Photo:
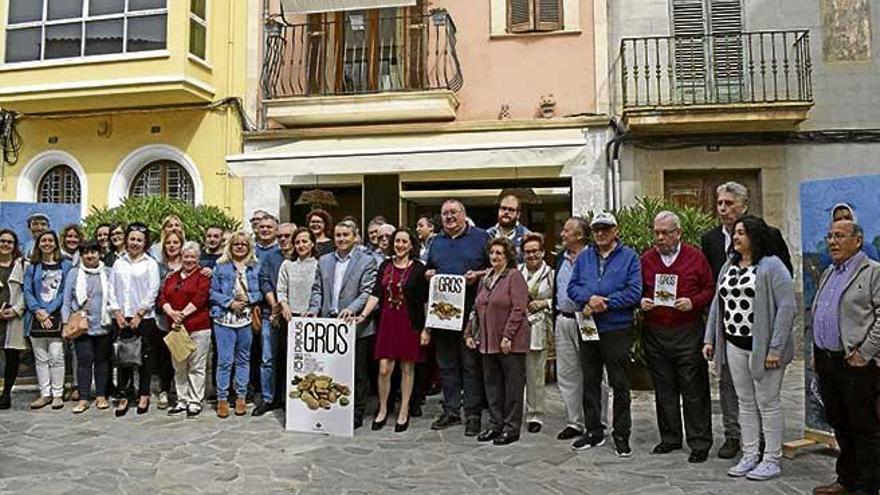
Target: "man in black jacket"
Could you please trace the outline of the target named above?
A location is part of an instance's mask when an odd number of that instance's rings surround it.
[[[717,191],[716,209],[721,224],[703,234],[701,238],[701,248],[708,260],[716,282],[722,267],[732,252],[732,231],[737,220],[748,211],[749,190],[742,184],[731,181],[718,186]],[[740,452],[740,427],[738,419],[738,399],[728,367],[724,365],[720,378],[720,398],[725,437],[725,441],[718,453],[719,458],[732,459]],[[793,274],[791,259],[787,244],[778,229],[770,227],[769,236],[770,236],[771,254],[777,256],[785,265],[789,272]]]

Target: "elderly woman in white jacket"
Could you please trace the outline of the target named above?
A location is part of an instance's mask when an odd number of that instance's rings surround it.
[[[518,267],[527,282],[529,294],[528,319],[532,329],[530,347],[526,357],[526,410],[527,432],[536,433],[542,429],[542,420],[545,410],[545,373],[547,350],[553,327],[552,307],[554,271],[544,260],[544,236],[537,233],[530,233],[523,236],[522,247],[525,262]]]

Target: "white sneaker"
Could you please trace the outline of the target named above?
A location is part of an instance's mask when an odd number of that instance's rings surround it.
[[[732,477],[741,477],[746,476],[750,472],[757,467],[759,463],[759,459],[758,455],[750,454],[743,454],[739,462],[728,470],[727,474]]]
[[[159,393],[157,404],[158,409],[167,409],[169,405],[169,400],[168,393],[163,391]]]
[[[781,469],[777,460],[773,459],[765,459],[746,475],[747,479],[758,481],[764,481],[776,478],[781,476]]]

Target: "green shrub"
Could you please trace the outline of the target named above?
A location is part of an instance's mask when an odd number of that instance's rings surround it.
[[[153,234],[153,241],[157,240],[163,219],[169,215],[177,215],[182,221],[187,239],[200,242],[207,226],[216,225],[229,230],[239,229],[240,224],[237,220],[225,213],[222,209],[215,206],[204,205],[194,206],[182,201],[156,196],[147,197],[129,197],[122,205],[112,208],[100,208],[93,206],[91,212],[84,220],[85,226],[90,235],[94,230],[96,226],[102,223],[121,223],[128,224],[136,221],[146,224]]]
[[[683,207],[661,198],[644,197],[636,199],[633,205],[620,208],[612,211],[618,223],[620,240],[626,245],[631,247],[640,255],[653,246],[653,219],[660,212],[665,210],[675,212],[680,217],[682,232],[682,241],[695,246],[699,248],[701,234],[716,226],[717,222],[713,216],[693,207]],[[636,309],[636,321],[633,331],[633,347],[631,355],[633,361],[644,366],[646,364],[642,339],[643,328],[641,311]],[[583,212],[586,217],[591,218],[592,212]]]

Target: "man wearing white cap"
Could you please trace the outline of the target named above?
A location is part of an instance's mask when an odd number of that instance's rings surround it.
[[[580,352],[583,369],[584,391],[583,405],[585,418],[585,434],[572,445],[573,450],[585,450],[605,444],[605,434],[600,412],[603,366],[607,372],[609,385],[613,390],[613,437],[616,455],[623,458],[632,456],[629,440],[632,425],[630,387],[627,371],[632,340],[630,330],[633,324],[634,307],[639,304],[642,291],[642,280],[639,256],[634,250],[619,242],[617,222],[612,213],[602,212],[593,217],[590,225],[596,248],[582,252],[577,258],[568,287],[568,295],[585,317],[581,324],[582,334]]]

